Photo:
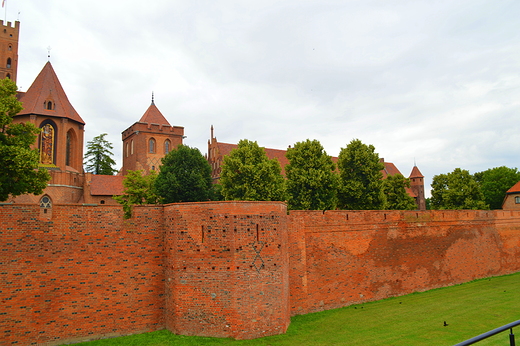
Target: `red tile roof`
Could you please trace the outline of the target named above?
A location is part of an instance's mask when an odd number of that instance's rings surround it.
[[[381,171],[383,174],[383,178],[385,179],[390,175],[400,174],[403,175],[401,173],[393,163],[389,162],[384,162],[383,160],[384,165],[384,169]]]
[[[520,181],[518,182],[506,192],[507,194],[516,193],[520,193]]]
[[[285,176],[285,167],[289,162],[285,155],[287,150],[272,149],[268,148],[264,148],[267,156],[270,159],[277,159],[280,164],[282,169],[281,173]],[[229,155],[233,149],[237,148],[236,144],[218,142],[218,153],[223,157]]]
[[[409,178],[424,178],[424,177],[420,171],[417,166],[414,166],[411,173],[410,174]]]
[[[26,93],[18,93],[19,100],[23,103],[24,108],[18,115],[26,115],[33,114],[44,115],[54,117],[67,118],[85,125],[82,119],[71,104],[50,62],[47,62]],[[54,103],[54,109],[49,110],[45,107],[48,100]]]
[[[90,185],[90,195],[110,196],[117,195],[122,195],[124,190],[123,183],[124,176],[120,175],[113,176],[109,175],[92,175]]]
[[[139,121],[139,122],[143,123],[165,125],[171,126],[167,120],[166,119],[153,102],[152,103],[146,111]]]

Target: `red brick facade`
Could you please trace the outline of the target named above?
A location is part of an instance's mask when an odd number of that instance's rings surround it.
[[[167,328],[176,333],[188,335],[207,335],[243,339],[283,333],[289,324],[289,316],[327,309],[465,282],[478,278],[520,271],[520,211],[325,211],[292,211],[288,216],[284,204],[277,202],[209,202],[135,207],[132,220],[123,220],[121,207],[107,206],[56,205],[49,209],[31,205],[0,205],[0,295],[2,302],[0,313],[0,329],[2,345],[52,345]]]
[[[4,26],[4,21],[0,19],[0,28],[3,28],[0,32],[0,79],[9,78],[16,83],[17,79],[18,53],[19,32],[20,26],[20,22],[16,20],[13,27],[11,22],[7,22]]]

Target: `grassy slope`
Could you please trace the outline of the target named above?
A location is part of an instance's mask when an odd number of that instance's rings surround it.
[[[384,345],[414,346],[427,345],[452,345],[500,326],[520,319],[520,273],[475,281],[466,284],[419,293],[322,312],[293,317],[287,334],[258,339],[238,341],[227,339],[176,336],[164,330],[156,332],[113,339],[95,341],[81,344],[86,346],[109,345],[148,345],[159,346],[174,345],[178,346],[191,345],[232,345],[236,346],[251,345],[353,345],[373,346]],[[479,346],[508,344],[508,333],[505,332],[479,343]],[[515,332],[520,342],[520,326]],[[444,320],[449,325],[444,327]]]

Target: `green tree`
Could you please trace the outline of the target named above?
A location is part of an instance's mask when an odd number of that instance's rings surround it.
[[[431,209],[445,210],[454,209],[488,209],[489,207],[484,201],[484,196],[480,188],[479,184],[474,177],[469,171],[456,168],[452,173],[435,175],[432,180],[431,201]]]
[[[193,148],[180,144],[177,148],[169,152],[162,160],[162,164],[160,168],[160,172],[155,183],[156,190],[163,203],[187,202],[206,201],[211,199],[212,195],[212,190],[211,167],[207,161],[197,148]]]
[[[485,203],[489,204],[490,209],[501,209],[506,192],[520,180],[520,173],[517,168],[509,168],[504,166],[492,168],[481,172],[474,173],[476,180],[480,183],[482,194],[483,192]]]
[[[339,178],[338,201],[338,206],[340,209],[359,210],[379,210],[385,207],[385,198],[382,187],[383,182],[382,180],[383,176],[381,172],[384,168],[384,164],[380,160],[373,145],[365,145],[360,140],[356,139],[350,142],[347,147],[341,149],[338,159]]]
[[[248,140],[240,140],[238,144],[237,148],[233,149],[229,155],[224,157],[220,181],[222,188],[222,194],[226,200],[268,201],[284,201],[284,179],[281,173],[281,168],[279,162],[275,159],[269,159],[266,155],[264,148],[258,146],[257,142],[253,142]]]
[[[415,202],[414,198],[407,193],[406,188],[410,188],[410,178],[405,178],[402,174],[388,175],[387,178],[383,180],[383,191],[385,195],[386,199],[385,209],[392,210],[412,210],[417,209],[417,205]]]
[[[117,164],[112,158],[113,154],[111,151],[113,149],[113,145],[105,139],[106,133],[101,134],[101,135],[94,137],[92,141],[87,142],[87,151],[84,157],[85,161],[85,172],[91,172],[95,174],[106,175],[112,175],[118,171],[111,167]]]
[[[286,184],[288,207],[289,209],[308,210],[316,210],[335,209],[336,205],[337,176],[335,172],[335,165],[318,140],[310,140],[308,139],[304,142],[299,142],[287,150],[286,156],[289,161],[285,168],[286,176]]]
[[[130,218],[132,214],[132,208],[134,205],[149,204],[156,204],[159,202],[159,198],[155,191],[154,185],[157,178],[157,174],[155,171],[151,171],[149,175],[143,175],[143,170],[129,171],[123,180],[124,191],[122,195],[118,196],[113,196],[114,199],[123,206],[124,214],[124,218]]]
[[[50,175],[47,170],[39,167],[39,149],[31,149],[31,145],[35,143],[37,136],[41,130],[30,123],[13,123],[13,117],[23,109],[21,104],[16,98],[17,87],[14,82],[7,78],[0,81],[0,161],[1,165],[0,172],[0,201],[5,201],[11,196],[16,196],[29,193],[37,195],[42,193],[50,179]]]

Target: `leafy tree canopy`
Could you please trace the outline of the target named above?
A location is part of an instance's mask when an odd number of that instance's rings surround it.
[[[224,157],[224,163],[221,174],[220,181],[222,194],[226,200],[267,201],[284,201],[284,179],[281,173],[281,168],[279,162],[275,159],[270,160],[266,155],[264,148],[258,146],[257,142],[253,142],[245,139],[239,141],[238,146],[229,155]]]
[[[318,140],[308,140],[296,143],[293,148],[289,148],[286,154],[289,164],[285,166],[288,205],[289,209],[310,210],[316,210],[335,209],[336,205],[337,176],[335,172],[335,165],[332,160],[327,154]]]
[[[37,195],[42,193],[50,179],[50,175],[47,170],[39,167],[39,150],[30,148],[35,143],[37,136],[41,130],[30,123],[13,123],[13,117],[23,109],[21,104],[16,98],[17,87],[14,82],[7,78],[0,81],[0,184],[0,201],[5,201],[11,196],[16,196],[29,193]]]
[[[130,218],[132,214],[132,205],[149,204],[155,204],[159,202],[159,198],[155,191],[154,184],[158,174],[154,171],[151,171],[149,175],[143,175],[143,170],[129,171],[123,180],[124,191],[122,195],[118,196],[113,196],[114,199],[123,206],[124,214],[125,218]]]
[[[479,184],[474,177],[469,171],[456,168],[453,172],[445,174],[434,175],[431,186],[431,209],[440,209],[444,210],[453,209],[488,209],[489,207],[484,201],[484,196],[480,188]]]
[[[388,175],[387,178],[383,180],[383,189],[386,199],[385,209],[392,210],[412,210],[417,209],[417,205],[413,197],[412,197],[407,193],[406,188],[410,188],[410,178],[405,178],[402,174]]]
[[[101,135],[94,137],[92,141],[87,142],[87,151],[84,156],[85,162],[85,172],[91,172],[95,174],[106,175],[112,175],[118,171],[111,167],[116,165],[116,162],[112,159],[113,153],[110,151],[113,149],[113,145],[105,139],[106,133],[101,134]]]
[[[373,145],[365,145],[359,139],[354,139],[346,147],[341,149],[338,159],[339,178],[338,205],[339,209],[360,210],[379,210],[385,207],[385,198],[382,188],[382,180],[383,176],[381,172],[384,168],[384,164],[380,160]]]
[[[207,161],[197,148],[193,148],[180,144],[177,148],[171,151],[162,159],[162,163],[159,174],[155,183],[156,190],[163,203],[187,202],[206,201],[211,199],[212,195],[212,188],[211,167]]]
[[[492,168],[481,172],[474,173],[476,180],[480,183],[482,194],[483,192],[485,204],[489,204],[490,209],[501,209],[506,192],[520,180],[520,173],[517,168],[509,168],[504,166]]]

